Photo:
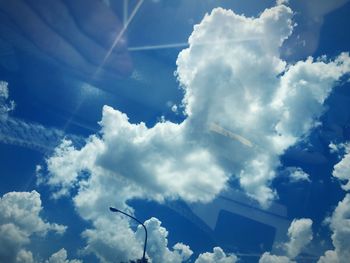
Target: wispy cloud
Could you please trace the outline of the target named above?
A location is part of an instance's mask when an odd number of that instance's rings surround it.
[[[37,123],[26,121],[14,117],[10,114],[15,108],[15,103],[13,100],[9,100],[9,93],[8,83],[0,80],[0,142],[2,143],[16,145],[36,150],[40,152],[49,154],[60,144],[63,138],[68,138],[79,145],[83,144],[84,140],[79,136],[67,134],[61,130],[53,128],[49,128]]]
[[[44,153],[51,153],[61,142],[63,138],[68,138],[77,143],[77,145],[82,145],[84,140],[79,136],[67,134],[62,131],[58,129],[53,128],[49,128],[37,123],[33,123],[16,118],[12,117],[9,117],[5,119],[0,119],[0,142],[7,144],[17,145],[23,147],[29,148]]]

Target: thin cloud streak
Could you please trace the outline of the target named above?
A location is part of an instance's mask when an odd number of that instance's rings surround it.
[[[0,120],[0,143],[15,145],[35,150],[44,154],[51,153],[55,148],[60,143],[63,138],[68,138],[79,144],[83,143],[84,139],[76,135],[68,134],[61,130],[53,128],[48,128],[40,124],[27,122],[16,118],[10,117],[4,120]]]

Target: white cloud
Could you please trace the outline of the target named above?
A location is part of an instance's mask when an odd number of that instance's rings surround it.
[[[161,202],[168,199],[182,199],[188,202],[209,202],[225,189],[230,176],[236,176],[249,196],[259,201],[262,206],[267,206],[277,195],[270,185],[280,164],[279,157],[290,147],[306,136],[318,123],[318,119],[324,111],[323,103],[342,76],[350,71],[350,60],[348,54],[342,54],[333,61],[321,59],[315,61],[311,58],[289,65],[278,56],[282,42],[291,35],[293,29],[292,10],[282,4],[264,11],[256,18],[246,17],[221,8],[215,9],[197,25],[189,39],[189,47],[180,53],[177,60],[177,77],[184,90],[183,106],[188,118],[179,124],[163,120],[148,128],[144,123],[132,124],[126,114],[107,106],[103,108],[100,133],[89,137],[83,147],[79,149],[66,139],[47,161],[49,176],[39,175],[39,181],[52,187],[54,197],[68,196],[76,189],[73,199],[75,207],[82,218],[92,222],[93,228],[86,230],[83,234],[87,241],[86,251],[94,253],[103,262],[113,261],[115,254],[125,260],[138,257],[141,244],[134,234],[127,219],[110,215],[106,209],[111,205],[134,213],[132,208],[126,205],[126,201],[135,198],[151,199]],[[164,236],[160,235],[157,245],[164,244]],[[213,125],[223,132],[212,131]],[[164,246],[162,251],[166,254],[170,251]],[[171,253],[181,253],[175,247]]]
[[[71,134],[67,134],[61,130],[44,126],[40,124],[26,121],[10,116],[5,117],[7,118],[0,119],[0,142],[7,144],[15,145],[32,149],[46,154],[52,152],[60,143],[63,138],[68,138],[79,144],[84,140],[78,136]]]
[[[301,219],[294,219],[291,224],[288,230],[289,242],[285,244],[288,256],[291,258],[295,258],[297,256],[305,249],[312,239],[313,238],[312,227],[312,220],[310,219],[303,218]]]
[[[133,209],[126,205],[126,201],[136,197],[147,196],[139,186],[121,177],[116,176],[113,172],[102,169],[94,165],[94,161],[91,156],[103,150],[103,145],[97,137],[91,137],[89,144],[79,151],[73,148],[68,141],[64,141],[60,148],[56,148],[56,154],[48,162],[48,166],[51,171],[56,171],[56,177],[49,177],[48,180],[58,180],[56,181],[47,181],[51,185],[60,185],[62,189],[66,189],[66,191],[60,192],[56,192],[54,196],[58,197],[69,193],[70,187],[77,186],[79,190],[77,195],[73,198],[75,207],[82,218],[92,222],[93,228],[85,230],[82,235],[86,240],[87,245],[84,249],[85,253],[93,253],[102,262],[112,262],[117,258],[121,261],[126,261],[133,259],[141,258],[142,254],[144,238],[144,231],[140,225],[135,233],[132,229],[133,221],[122,215],[110,213],[107,208],[111,205],[127,211],[131,214],[134,213]],[[168,248],[168,243],[167,239],[168,233],[159,220],[155,218],[151,218],[145,222],[148,232],[148,239],[147,254],[152,260],[152,262],[182,262],[191,256],[192,252],[189,247],[181,243],[175,244],[172,250]],[[89,167],[91,175],[85,178],[85,180],[80,179],[80,165],[86,169]]]
[[[260,256],[259,263],[295,263],[295,261],[290,260],[288,257],[284,256],[271,255],[269,252],[265,252],[261,257]]]
[[[80,150],[75,149],[69,141],[65,141],[56,149],[55,153],[47,162],[48,168],[52,175],[47,179],[47,183],[60,189],[54,196],[58,197],[68,193],[70,188],[78,181],[80,172],[86,170],[90,172],[93,177],[98,177],[100,173],[112,172],[116,176],[134,186],[137,191],[126,198],[130,198],[136,195],[144,195],[160,201],[166,198],[181,198],[188,201],[209,201],[224,188],[228,177],[215,163],[215,159],[206,149],[186,141],[183,132],[183,124],[175,124],[167,122],[158,123],[155,127],[148,129],[143,123],[131,125],[125,115],[105,105],[103,110],[102,127],[102,138],[95,136],[90,137],[85,146]]]
[[[288,229],[288,233],[289,241],[281,245],[287,251],[287,256],[281,255],[274,255],[269,252],[265,252],[259,259],[259,263],[296,263],[292,260],[296,257],[304,250],[311,241],[313,237],[312,226],[312,219],[303,218],[299,219],[294,219],[290,225]]]
[[[133,222],[123,215],[112,213],[107,209],[111,205],[132,214],[134,213],[133,209],[126,205],[126,200],[138,195],[142,190],[110,172],[104,170],[102,174],[94,170],[94,176],[90,176],[86,181],[80,181],[79,194],[74,197],[74,204],[79,214],[84,219],[92,222],[93,227],[84,231],[82,235],[86,240],[85,253],[92,253],[102,262],[115,262],[115,259],[126,262],[131,259],[141,258],[143,249],[144,234],[143,229],[139,229],[135,232],[132,230]],[[152,262],[164,262],[164,257],[169,257],[175,262],[182,262],[182,259],[190,256],[191,252],[187,246],[180,244],[175,245],[173,250],[167,249],[167,233],[166,229],[162,227],[159,220],[153,218],[145,222],[148,228],[148,237],[149,243],[147,251],[148,255],[152,258]]]
[[[37,191],[33,191],[31,192],[10,192],[4,195],[0,200],[0,211],[2,211],[0,218],[0,223],[3,224],[13,223],[20,228],[20,230],[28,236],[34,233],[42,235],[46,235],[47,231],[54,231],[60,234],[64,233],[67,228],[61,225],[53,224],[46,222],[41,218],[39,214],[42,209],[40,195]]]
[[[83,232],[83,237],[87,239],[87,245],[84,250],[88,253],[93,253],[98,257],[101,262],[114,262],[116,258],[121,261],[126,261],[133,259],[141,258],[143,250],[144,238],[144,229],[140,225],[135,232],[130,229],[133,222],[129,222],[126,218],[115,215],[108,219],[102,215],[100,219],[94,220],[94,229],[89,229]],[[148,232],[147,257],[151,258],[152,262],[157,263],[165,262],[178,263],[183,262],[189,258],[192,254],[191,248],[181,243],[178,243],[173,246],[173,250],[168,249],[168,242],[167,238],[168,234],[167,230],[161,226],[161,222],[157,218],[152,218],[144,222]]]
[[[330,152],[333,153],[338,153],[346,148],[346,144],[342,143],[338,144],[336,144],[332,142],[329,145]]]
[[[207,252],[199,255],[195,262],[196,263],[233,263],[237,262],[238,258],[233,254],[226,255],[223,250],[219,247],[214,247],[213,249],[213,253],[211,253]]]
[[[257,19],[248,18],[220,8],[213,10],[211,14],[206,16],[200,24],[196,26],[189,40],[190,47],[180,53],[177,61],[178,69],[178,78],[185,90],[184,105],[188,115],[187,122],[188,136],[209,148],[215,157],[219,159],[224,171],[232,173],[239,177],[242,186],[250,196],[256,199],[263,205],[267,205],[277,194],[268,186],[276,175],[275,169],[280,165],[279,158],[286,150],[308,134],[312,128],[318,125],[318,119],[324,112],[323,103],[341,76],[349,71],[349,54],[342,54],[333,61],[308,59],[289,66],[279,58],[279,50],[282,43],[292,32],[292,11],[283,4],[264,11]],[[208,136],[207,127],[213,123],[247,139],[255,146],[250,149],[243,144],[227,141],[223,143],[216,137]]]
[[[338,256],[338,255],[335,251],[331,250],[327,250],[329,251],[326,251],[324,255],[319,258],[318,263],[340,263]],[[345,261],[343,262],[345,263]]]
[[[289,4],[289,0],[276,0],[276,5],[285,5]]]
[[[77,260],[68,260],[67,257],[67,251],[63,248],[61,249],[55,253],[51,255],[49,259],[44,262],[46,263],[80,263],[83,261]]]
[[[0,81],[0,120],[5,118],[7,117],[7,113],[11,111],[15,108],[15,104],[14,101],[7,101],[9,97],[8,83],[3,81]]]
[[[25,263],[34,263],[34,261],[33,256],[31,252],[23,249],[21,249],[18,253],[16,257],[16,262]]]
[[[56,153],[49,161],[49,168],[53,176],[48,183],[54,186],[61,186],[60,194],[66,194],[72,180],[76,180],[80,171],[86,169],[94,173],[95,167],[111,171],[136,185],[142,186],[148,197],[161,201],[165,198],[180,198],[192,202],[197,201],[208,202],[224,189],[229,176],[233,174],[239,178],[241,185],[249,195],[266,206],[277,194],[268,186],[276,175],[275,169],[279,166],[279,156],[317,125],[317,119],[324,112],[323,103],[338,79],[349,70],[349,58],[347,54],[341,54],[334,62],[306,60],[286,67],[286,63],[279,58],[279,49],[282,43],[292,33],[292,10],[283,4],[264,11],[257,19],[248,18],[220,8],[215,9],[196,26],[189,40],[190,47],[180,53],[177,62],[178,67],[177,74],[185,92],[183,101],[188,118],[180,124],[161,121],[149,129],[144,123],[131,124],[126,115],[107,106],[104,107],[101,125],[102,138],[95,136],[91,137],[80,151],[68,148],[61,153]],[[228,140],[224,144],[221,137],[209,130],[212,124],[222,127],[236,136],[252,143],[253,147],[249,147],[240,140]],[[83,160],[81,164],[60,167],[66,157],[68,161],[78,159]],[[69,175],[63,173],[71,168]],[[58,159],[57,154],[63,154]]]
[[[350,255],[350,221],[349,217],[350,211],[350,194],[347,193],[343,200],[339,202],[333,213],[331,217],[326,219],[326,222],[329,223],[331,229],[333,233],[331,237],[334,248],[334,250],[329,250],[325,252],[323,256],[321,256],[317,263],[345,263],[349,261]],[[341,160],[334,167],[332,175],[341,181],[346,183],[341,185],[342,189],[346,191],[350,191],[350,147],[349,143],[345,143],[337,144],[332,143],[329,145],[331,152],[340,154],[341,156],[340,152],[343,152],[343,156]]]
[[[334,167],[332,175],[338,179],[342,182],[343,182],[342,186],[341,186],[343,190],[348,191],[350,190],[350,144],[344,144],[341,146],[337,146],[336,149],[343,148],[345,151],[345,153],[341,160]]]
[[[153,217],[144,223],[147,229],[149,237],[148,240],[148,245],[147,254],[152,258],[152,262],[167,262],[172,263],[179,262],[183,262],[190,258],[193,252],[188,246],[181,243],[178,243],[173,246],[173,251],[168,249],[168,239],[167,241],[168,232],[165,228],[161,226],[161,222],[157,219]],[[137,230],[136,235],[139,240],[143,242],[144,238],[144,229],[140,225]]]
[[[6,224],[0,224],[0,260],[3,262],[20,262],[19,259],[23,259],[22,255],[26,255],[25,262],[32,262],[33,258],[31,253],[21,248],[30,242],[28,236],[24,233],[18,227],[11,223]]]
[[[173,104],[171,108],[172,112],[177,113],[178,113],[178,107],[175,103],[174,106]]]
[[[129,221],[116,217],[115,220],[106,218],[102,215],[100,219],[95,219],[93,224],[94,228],[85,230],[82,235],[87,240],[87,244],[83,252],[86,253],[92,253],[98,258],[100,262],[113,262],[117,259],[124,263],[132,259],[141,258],[143,248],[140,242],[136,238],[134,232],[131,230]]]
[[[345,263],[349,261],[350,255],[350,221],[349,217],[350,211],[350,194],[347,194],[342,201],[339,202],[330,219],[329,218],[330,227],[333,232],[332,237],[333,244],[334,246],[334,250],[330,250],[326,251],[324,256],[320,257],[318,263]]]
[[[8,83],[3,81],[0,81],[0,98],[4,100],[7,100],[9,96],[8,85]]]
[[[310,177],[309,179],[309,174],[308,174],[305,172],[299,167],[289,167],[286,169],[289,174],[289,175],[291,182],[305,181],[310,182],[311,182]]]
[[[25,246],[29,244],[31,236],[36,235],[45,236],[48,231],[53,231],[59,234],[63,234],[67,227],[57,224],[53,224],[46,222],[39,216],[42,209],[40,195],[35,191],[30,192],[10,192],[4,195],[0,200],[0,262],[33,262],[33,257],[30,251],[25,250]]]

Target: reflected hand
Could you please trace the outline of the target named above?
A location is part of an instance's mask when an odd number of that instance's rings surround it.
[[[21,35],[22,39],[36,47],[40,52],[59,63],[64,67],[69,67],[80,74],[86,75],[92,77],[100,70],[109,72],[120,77],[126,76],[130,74],[132,70],[132,63],[127,51],[126,37],[122,35],[118,38],[123,29],[122,25],[115,14],[99,0],[0,0],[0,11],[2,11],[1,17],[6,20],[17,34]],[[12,44],[15,48],[28,51],[25,42],[12,39],[2,32],[1,37]],[[109,52],[116,38],[120,39],[111,52]]]

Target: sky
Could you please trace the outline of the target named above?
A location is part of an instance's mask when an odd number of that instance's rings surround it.
[[[345,263],[350,255],[350,93],[349,20],[350,3],[346,0],[326,1],[300,1],[150,0],[101,1],[97,0],[57,1],[50,5],[45,1],[16,0],[0,4],[0,262],[57,263],[103,262],[128,262],[142,257],[145,234],[143,227],[132,219],[120,213],[112,213],[108,207],[114,207],[135,217],[144,224],[148,232],[146,256],[150,262],[234,263],[239,262],[292,262]]]

